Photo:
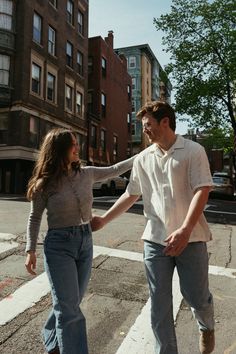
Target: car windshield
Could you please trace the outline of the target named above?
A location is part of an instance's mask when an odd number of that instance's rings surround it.
[[[230,180],[228,178],[222,177],[213,177],[213,182],[219,184],[230,184]]]

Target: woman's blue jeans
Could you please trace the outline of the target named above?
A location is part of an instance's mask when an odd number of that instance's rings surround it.
[[[93,249],[91,228],[89,224],[76,226],[48,230],[44,244],[44,255],[45,269],[50,283],[53,306],[53,308],[45,324],[43,331],[43,336],[46,350],[49,352],[58,347],[61,354],[87,354],[88,350],[85,318],[80,308],[80,305],[90,278],[93,254]]]
[[[190,306],[197,321],[200,330],[212,330],[214,326],[213,300],[208,285],[208,256],[206,243],[203,242],[189,243],[180,256],[174,257],[167,256],[163,254],[164,246],[152,242],[144,241],[144,260],[147,277],[149,285],[151,302],[151,321],[152,327],[156,340],[156,345],[155,354],[178,354],[177,344],[173,316],[172,291],[172,279],[175,266],[178,272],[180,284],[180,288],[183,296]]]

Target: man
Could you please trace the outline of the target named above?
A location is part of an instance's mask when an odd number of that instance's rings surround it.
[[[208,287],[208,256],[206,244],[211,238],[211,234],[203,213],[212,184],[212,180],[205,149],[198,144],[175,134],[176,123],[175,112],[171,106],[163,102],[156,101],[147,104],[138,112],[137,116],[142,119],[143,130],[152,145],[140,153],[135,160],[129,184],[126,191],[111,208],[101,217],[94,216],[92,223],[92,229],[97,230],[116,217],[130,208],[142,194],[146,224],[142,238],[144,242],[144,262],[150,291],[151,303],[151,319],[152,327],[156,340],[156,354],[178,354],[173,316],[172,293],[172,279],[175,266],[179,274],[181,293],[189,304],[198,323],[200,332],[199,349],[202,354],[207,354],[212,352],[214,348],[214,328],[213,299]]]

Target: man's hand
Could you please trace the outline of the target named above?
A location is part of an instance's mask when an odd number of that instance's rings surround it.
[[[92,218],[91,223],[92,232],[93,231],[97,231],[105,226],[105,222],[103,217],[94,215]]]
[[[187,229],[183,228],[180,228],[176,230],[164,241],[168,244],[167,245],[164,250],[165,255],[170,256],[178,256],[181,254],[188,244],[191,232]]]
[[[36,268],[36,253],[33,251],[29,251],[26,258],[25,265],[26,268],[29,273],[33,275],[36,275],[36,272],[34,271]]]

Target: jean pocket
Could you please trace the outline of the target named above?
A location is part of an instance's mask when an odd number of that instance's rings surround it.
[[[49,230],[45,238],[45,242],[46,244],[54,242],[59,243],[64,243],[69,241],[70,239],[71,234],[70,231],[61,229],[55,230],[57,229],[51,229],[53,230]]]

